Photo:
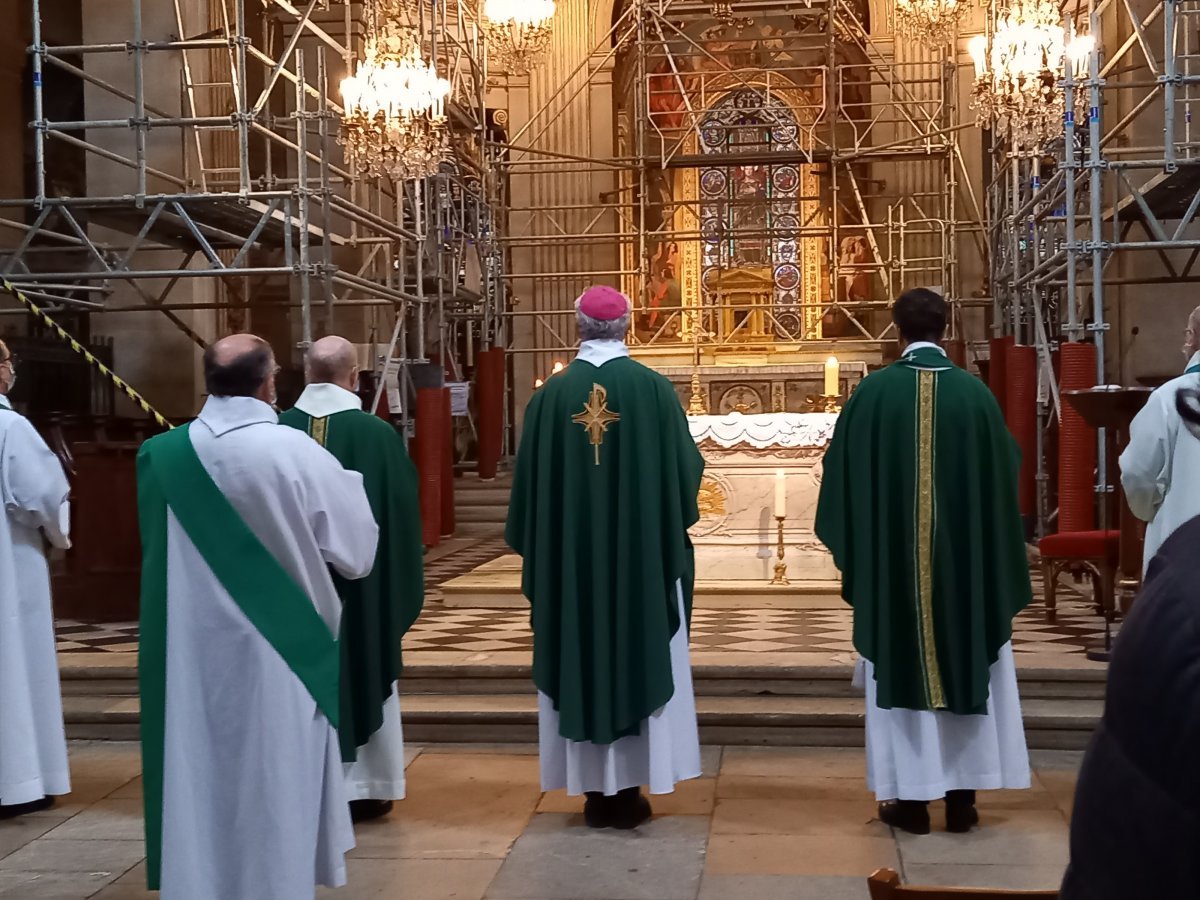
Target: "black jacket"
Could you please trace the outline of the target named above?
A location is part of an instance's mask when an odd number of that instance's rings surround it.
[[[1200,562],[1200,516],[1181,526],[1165,543],[1148,568],[1145,584],[1115,643],[1111,659],[1104,716],[1085,757],[1078,782],[1071,828],[1071,861],[1062,890],[1062,900],[1167,900],[1200,898]]]

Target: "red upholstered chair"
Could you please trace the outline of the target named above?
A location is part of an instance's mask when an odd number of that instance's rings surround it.
[[[1120,531],[1116,530],[1063,532],[1045,537],[1039,543],[1044,583],[1047,622],[1052,623],[1056,621],[1056,594],[1058,577],[1064,572],[1086,573],[1092,577],[1098,606],[1107,615],[1114,607],[1114,588],[1120,553]]]

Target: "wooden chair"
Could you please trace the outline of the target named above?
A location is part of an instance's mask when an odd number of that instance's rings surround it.
[[[1067,571],[1089,574],[1093,581],[1097,606],[1107,616],[1115,607],[1114,587],[1120,560],[1120,530],[1101,531],[1063,532],[1042,538],[1039,545],[1044,580],[1046,621],[1052,624],[1056,621],[1056,598],[1058,576]]]
[[[1040,891],[906,886],[901,884],[900,876],[892,869],[880,869],[870,876],[868,883],[871,900],[968,900],[972,898],[976,900],[1057,900],[1059,894],[1058,890]]]

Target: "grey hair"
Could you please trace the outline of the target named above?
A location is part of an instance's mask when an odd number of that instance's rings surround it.
[[[580,312],[577,302],[576,307],[576,317],[579,334],[581,341],[599,340],[623,340],[629,328],[630,322],[630,311],[616,319],[610,320],[599,320]]]

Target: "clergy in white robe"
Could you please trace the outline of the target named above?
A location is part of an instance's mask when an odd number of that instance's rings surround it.
[[[1200,307],[1189,316],[1183,351],[1187,360],[1185,373],[1156,389],[1131,424],[1129,443],[1120,458],[1122,484],[1129,507],[1133,514],[1147,523],[1144,545],[1144,567],[1148,565],[1162,545],[1178,527],[1200,514],[1200,443],[1181,427],[1181,419],[1176,409],[1176,399],[1180,388],[1200,388]]]
[[[698,733],[688,650],[688,622],[694,565],[686,529],[698,519],[697,496],[703,464],[671,382],[631,359],[623,339],[630,319],[628,299],[609,287],[586,290],[576,307],[582,345],[575,361],[538,391],[526,412],[505,538],[523,558],[523,591],[531,601],[534,638],[534,680],[538,689],[541,778],[543,790],[566,789],[570,795],[586,794],[585,819],[591,827],[633,828],[652,814],[641,787],[653,794],[672,793],[676,782],[701,775]]]
[[[880,819],[887,824],[918,835],[931,832],[929,801],[946,798],[946,830],[965,833],[977,824],[976,790],[1029,788],[1031,779],[1011,643],[1013,617],[1031,601],[1030,576],[1016,495],[1019,454],[994,397],[980,381],[953,364],[940,346],[948,320],[945,300],[930,290],[916,289],[898,297],[892,313],[903,342],[903,358],[864,380],[843,411],[825,457],[815,529],[842,573],[842,597],[854,608],[854,643],[862,659],[857,674],[866,691],[867,781],[880,803]]]
[[[13,384],[14,361],[6,346],[0,341],[0,500],[4,504],[0,522],[0,818],[48,807],[51,796],[67,794],[70,790],[46,546],[69,547],[69,485],[60,462],[26,418],[14,411],[6,395]]]
[[[423,549],[416,472],[400,435],[391,424],[362,410],[356,390],[359,372],[355,346],[340,336],[330,335],[315,341],[306,356],[306,387],[294,407],[280,416],[280,423],[301,430],[327,449],[346,469],[360,473],[379,528],[379,545],[373,570],[367,578],[352,580],[335,577],[335,586],[343,603],[340,637],[342,668],[340,741],[353,820],[362,821],[387,814],[405,794],[404,749],[398,685],[402,637],[419,615],[423,602]]]
[[[328,567],[351,579],[367,575],[374,559],[378,531],[359,474],[347,471],[326,451],[298,431],[278,426],[274,403],[274,362],[266,342],[249,335],[234,335],[211,346],[204,356],[209,397],[195,422],[147,441],[139,455],[139,506],[144,554],[140,662],[148,879],[166,900],[302,900],[315,894],[314,883],[337,887],[346,882],[344,855],[354,844],[337,737],[339,659],[336,640],[341,606]]]

